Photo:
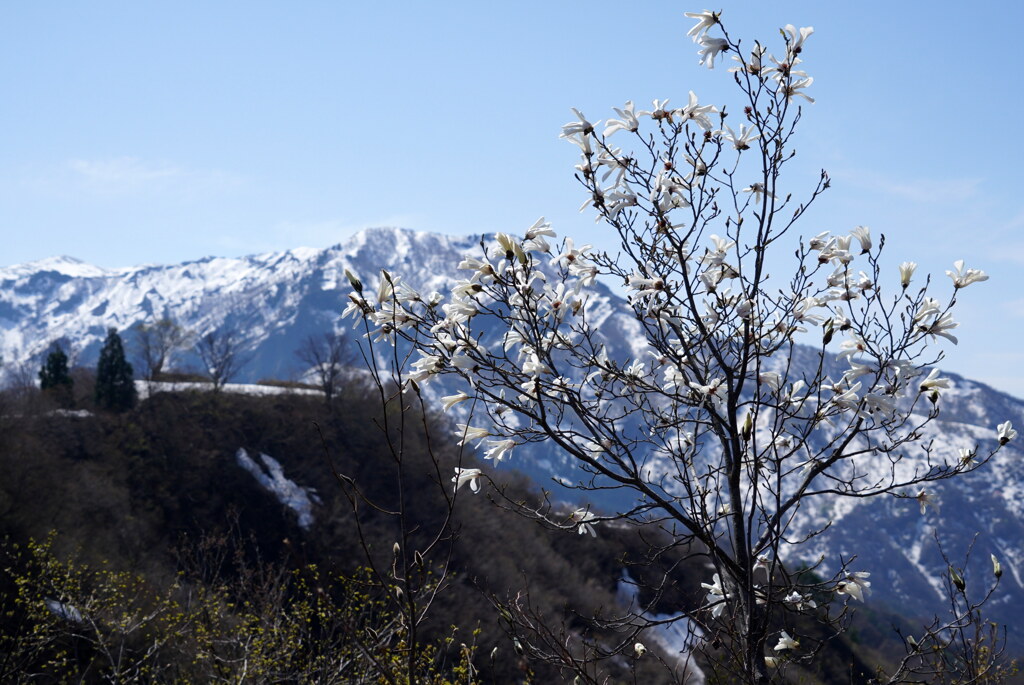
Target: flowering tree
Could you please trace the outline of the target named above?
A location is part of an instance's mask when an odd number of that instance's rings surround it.
[[[498,233],[494,245],[458,264],[468,275],[447,294],[421,295],[392,274],[384,273],[374,294],[354,277],[349,314],[362,317],[373,337],[410,344],[417,355],[402,382],[415,390],[445,375],[462,381],[461,391],[443,398],[444,409],[474,407],[458,431],[460,444],[482,447],[485,457],[499,463],[526,443],[552,442],[587,474],[576,487],[627,489],[635,504],[609,516],[582,508],[562,515],[550,508],[526,512],[557,526],[593,534],[607,521],[658,522],[670,535],[668,546],[701,558],[710,566],[704,608],[691,618],[718,648],[706,654],[743,682],[770,682],[774,667],[810,659],[820,646],[794,628],[798,615],[823,616],[815,600],[864,601],[871,575],[851,558],[829,560],[813,573],[793,573],[781,560],[795,557],[800,545],[829,527],[795,528],[798,511],[826,497],[915,496],[924,507],[930,500],[927,484],[975,470],[1017,434],[1008,423],[998,427],[998,446],[949,454],[922,438],[922,429],[936,418],[947,383],[931,365],[942,358],[933,345],[941,338],[955,343],[953,311],[960,290],[988,276],[957,262],[949,294],[938,300],[930,279],[915,279],[915,263],[905,262],[889,278],[880,267],[881,244],[862,225],[843,233],[823,232],[798,242],[795,267],[784,280],[772,275],[784,237],[830,183],[825,171],[801,201],[784,185],[783,172],[795,154],[790,145],[813,79],[800,68],[811,29],[785,26],[777,53],[756,42],[747,50],[725,30],[717,12],[686,14],[698,22],[688,33],[699,45],[700,63],[711,69],[724,52],[737,63],[729,71],[741,99],[741,124],[727,119],[726,108],[701,103],[693,91],[682,108],[657,99],[648,111],[627,102],[601,129],[578,111],[561,135],[582,152],[576,175],[588,194],[586,203],[620,238],[621,252],[612,256],[566,239],[556,248],[552,227],[541,219],[520,238]],[[610,357],[593,299],[598,277],[625,285],[639,343],[630,359]],[[581,653],[566,649],[556,656],[589,678]],[[460,471],[454,482],[478,487],[481,473]],[[643,654],[630,635],[617,649]],[[902,456],[913,448],[921,457],[910,462]]]

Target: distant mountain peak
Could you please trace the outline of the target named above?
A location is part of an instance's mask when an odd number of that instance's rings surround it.
[[[480,236],[450,236],[396,227],[375,227],[360,231],[341,243],[325,249],[303,248],[232,258],[214,257],[177,264],[104,269],[65,255],[0,269],[0,357],[0,380],[23,366],[26,378],[33,378],[50,345],[59,339],[78,366],[94,366],[108,326],[122,330],[130,356],[134,351],[133,327],[168,317],[195,335],[227,329],[240,334],[249,363],[235,381],[263,379],[299,380],[305,371],[295,353],[305,339],[328,332],[345,332],[354,346],[361,333],[352,333],[352,321],[340,320],[351,292],[343,271],[348,268],[372,288],[385,268],[425,294],[433,290],[446,293],[463,274],[455,268],[466,254],[480,255]],[[943,512],[921,515],[911,492],[865,505],[847,500],[816,500],[799,513],[814,525],[831,524],[830,532],[809,545],[834,561],[844,549],[859,552],[858,567],[877,574],[890,596],[904,602],[917,596],[914,610],[924,611],[935,595],[928,574],[941,571],[930,540],[931,525],[941,528],[953,555],[967,550],[975,532],[981,531],[975,557],[987,562],[989,552],[998,556],[1010,570],[999,590],[1006,603],[994,607],[998,620],[1003,607],[1024,602],[1024,578],[1016,575],[1024,566],[1024,461],[1012,444],[986,470],[935,487]],[[925,438],[950,449],[995,439],[995,417],[1024,426],[1024,402],[951,374],[952,387],[941,395],[941,415]],[[600,325],[601,344],[618,360],[635,359],[645,353],[646,342],[631,307],[603,286],[595,287],[590,320]],[[569,468],[563,454],[550,449],[514,464],[542,481],[562,476]],[[171,360],[174,370],[199,369],[190,351],[180,351]],[[817,360],[814,350],[800,347],[793,360],[797,366]],[[908,451],[907,465],[928,468],[921,455]],[[880,544],[862,545],[867,529]],[[493,328],[485,332],[494,341],[504,332]],[[891,466],[880,454],[878,468]]]
[[[85,262],[77,258],[64,255],[40,259],[26,263],[0,268],[0,279],[6,280],[28,274],[42,272],[56,272],[63,275],[73,277],[102,277],[118,271],[105,269]]]

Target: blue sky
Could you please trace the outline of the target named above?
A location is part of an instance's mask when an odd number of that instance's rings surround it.
[[[772,43],[780,25],[814,26],[803,65],[815,80],[798,137],[795,192],[823,166],[833,176],[833,188],[797,230],[805,235],[863,224],[886,236],[890,263],[913,259],[947,286],[943,273],[959,257],[993,277],[961,294],[959,347],[948,346],[945,366],[1024,397],[1024,352],[1019,351],[1024,319],[1024,192],[1020,189],[1022,85],[1016,35],[1024,24],[1024,4],[923,2],[729,2],[706,6],[666,2],[547,2],[494,3],[468,2],[7,3],[0,11],[0,145],[0,265],[65,253],[107,267],[335,244],[363,226],[390,225],[461,234],[495,231],[521,232],[542,214],[564,235],[611,248],[609,232],[576,210],[584,198],[571,174],[577,152],[557,135],[575,105],[593,119],[607,119],[613,106],[667,97],[682,103],[691,88],[707,103],[735,101],[725,70],[699,68],[684,11],[720,9],[732,35]]]

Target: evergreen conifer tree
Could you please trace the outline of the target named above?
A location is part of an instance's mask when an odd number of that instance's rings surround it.
[[[132,408],[136,399],[136,392],[133,379],[133,368],[125,357],[122,341],[115,328],[110,328],[98,361],[95,389],[95,401],[99,407],[115,411],[122,411]]]
[[[60,405],[66,407],[71,405],[72,399],[73,380],[70,375],[68,367],[68,358],[59,345],[55,345],[49,354],[38,375],[41,389],[56,397]]]

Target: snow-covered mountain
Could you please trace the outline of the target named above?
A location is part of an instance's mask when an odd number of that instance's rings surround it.
[[[54,341],[60,341],[78,365],[93,366],[108,327],[121,329],[131,351],[133,327],[167,317],[198,336],[225,327],[241,333],[249,361],[237,378],[241,381],[299,378],[304,368],[295,353],[306,336],[350,329],[351,322],[340,320],[350,288],[343,272],[348,268],[373,288],[383,267],[424,292],[448,290],[455,278],[454,267],[465,254],[479,251],[479,240],[387,228],[365,230],[344,243],[324,249],[302,249],[237,258],[208,258],[176,265],[102,269],[64,256],[0,269],[0,374],[9,376],[21,366],[32,373]],[[931,533],[936,528],[946,553],[958,564],[978,533],[967,582],[978,589],[991,575],[989,555],[996,554],[1005,568],[1001,588],[988,609],[992,618],[1013,627],[1024,602],[1024,455],[1011,444],[989,466],[970,476],[935,486],[941,510],[922,515],[914,499],[824,501],[802,511],[798,525],[833,521],[829,531],[804,547],[810,562],[822,552],[830,561],[857,554],[856,569],[872,572],[874,597],[904,608],[910,616],[942,610],[936,583],[945,567]],[[941,419],[928,427],[929,435],[943,450],[993,443],[996,424],[1010,419],[1017,427],[1024,425],[1024,402],[954,374],[949,374],[953,387],[943,393]],[[592,322],[606,321],[601,330],[610,355],[622,361],[638,353],[639,329],[626,304],[609,290],[600,287],[591,306]],[[566,466],[552,451],[517,460],[515,465],[541,480],[565,474]],[[183,352],[172,363],[179,368],[199,364]],[[1024,635],[1011,635],[1019,646],[1024,645]]]
[[[8,363],[4,369],[9,374],[13,362],[37,366],[53,342],[59,341],[77,365],[94,365],[108,327],[119,328],[131,350],[131,328],[168,316],[197,337],[219,329],[229,328],[240,333],[249,360],[236,378],[243,382],[263,378],[292,379],[303,370],[295,352],[306,335],[350,327],[339,320],[350,288],[343,270],[374,275],[382,268],[415,273],[427,288],[444,288],[456,259],[473,248],[473,240],[394,229],[373,229],[358,234],[346,243],[320,250],[305,248],[238,258],[208,258],[181,264],[108,269],[88,265],[68,257],[58,257],[0,269],[0,354]],[[199,364],[188,352],[171,362],[178,368]]]

